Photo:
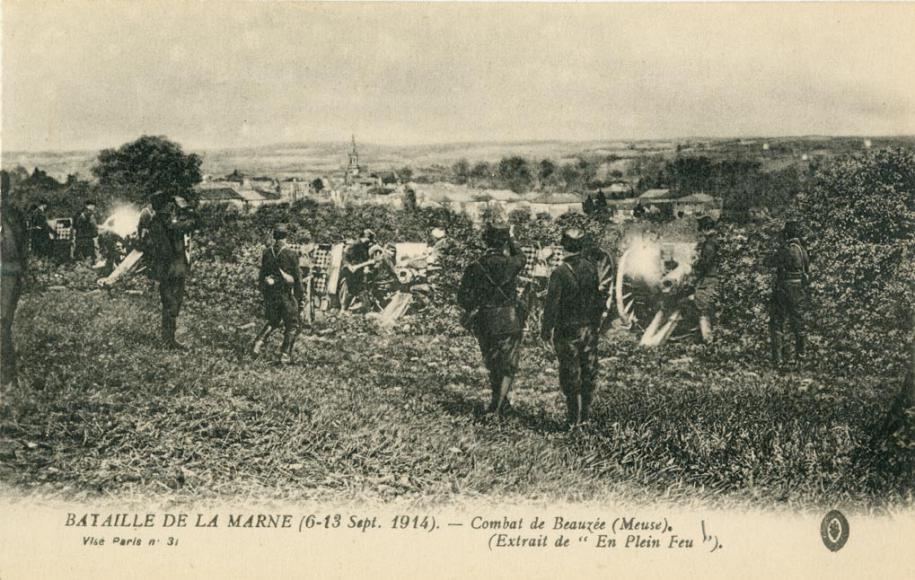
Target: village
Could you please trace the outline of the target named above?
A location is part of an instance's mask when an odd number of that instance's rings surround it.
[[[361,162],[356,140],[353,135],[347,161],[338,171],[308,179],[298,176],[282,177],[251,175],[236,170],[225,176],[204,175],[201,183],[195,187],[201,204],[228,204],[248,211],[264,205],[290,203],[306,199],[338,206],[376,204],[401,209],[411,206],[448,209],[467,216],[478,225],[487,216],[505,216],[520,209],[534,217],[540,215],[556,218],[567,213],[589,213],[596,210],[605,211],[613,222],[620,223],[641,218],[660,220],[708,215],[718,218],[721,212],[721,199],[703,191],[681,196],[670,188],[650,188],[638,195],[631,182],[620,179],[606,186],[579,192],[539,192],[517,193],[508,189],[483,188],[443,181],[415,181],[392,170],[375,170]]]

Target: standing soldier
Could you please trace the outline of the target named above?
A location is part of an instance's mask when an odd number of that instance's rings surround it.
[[[161,334],[164,345],[169,349],[181,350],[185,348],[176,338],[177,320],[183,300],[186,282],[190,267],[185,236],[196,228],[196,219],[184,212],[178,214],[175,201],[171,197],[158,192],[150,199],[154,214],[147,222],[148,231],[144,246],[144,253],[149,259],[149,267],[152,277],[158,280],[160,297],[162,306],[161,325]]]
[[[12,207],[10,195],[11,181],[8,172],[0,170],[0,199],[3,203],[0,207],[0,237],[0,275],[0,325],[0,385],[6,386],[16,382],[17,376],[16,354],[12,335],[14,318],[22,288],[27,258],[27,243],[26,223],[19,211]]]
[[[54,233],[49,225],[46,212],[48,204],[46,200],[41,199],[30,214],[28,222],[32,255],[46,257],[51,255],[51,240]]]
[[[701,238],[698,258],[694,268],[695,282],[695,302],[699,315],[699,327],[703,342],[709,343],[713,340],[712,328],[713,308],[718,282],[718,252],[719,244],[717,239],[716,222],[710,216],[703,216],[698,221],[698,228]]]
[[[787,362],[782,341],[782,333],[786,319],[795,338],[795,357],[799,363],[805,353],[805,340],[803,322],[803,313],[806,297],[806,291],[809,281],[809,256],[800,239],[800,228],[798,222],[790,220],[785,223],[781,238],[781,243],[774,256],[774,285],[769,307],[769,322],[772,362],[777,366]]]
[[[96,242],[98,234],[98,229],[97,220],[95,214],[95,202],[88,200],[84,203],[84,208],[74,217],[73,224],[75,236],[74,258],[77,260],[89,259],[92,266],[96,261]]]
[[[477,338],[489,376],[492,398],[487,412],[500,414],[510,406],[509,395],[518,366],[524,321],[516,290],[517,278],[524,268],[527,261],[523,250],[512,238],[508,226],[489,226],[484,233],[484,240],[488,250],[479,260],[468,266],[463,276],[457,297],[459,306],[464,309],[468,325]]]
[[[304,305],[304,292],[298,252],[285,244],[288,233],[286,226],[278,225],[273,232],[274,243],[263,251],[259,276],[259,286],[263,297],[267,322],[255,339],[251,352],[256,355],[260,354],[266,339],[282,324],[284,328],[284,338],[281,348],[281,362],[286,364],[291,363],[291,357],[300,322],[300,313]]]
[[[356,297],[363,293],[366,275],[365,270],[370,262],[370,250],[375,244],[375,233],[369,229],[365,229],[360,238],[346,249],[345,256],[345,264],[342,272],[343,278],[346,283],[346,295],[344,299],[345,303],[341,303],[341,312],[348,311]]]
[[[606,296],[600,291],[596,266],[582,255],[584,235],[581,230],[574,228],[563,232],[561,244],[565,252],[564,262],[551,273],[542,319],[541,338],[545,341],[552,340],[559,363],[559,375],[560,385],[566,400],[569,428],[589,419],[598,366],[597,344],[598,332]]]

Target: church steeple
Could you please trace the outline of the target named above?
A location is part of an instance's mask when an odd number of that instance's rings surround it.
[[[352,135],[352,149],[349,155],[349,159],[348,172],[355,176],[359,174],[360,167],[359,166],[358,154],[354,135]]]

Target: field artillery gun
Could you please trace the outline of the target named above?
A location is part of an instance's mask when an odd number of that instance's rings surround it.
[[[641,333],[640,345],[646,347],[660,346],[676,336],[675,332],[685,322],[690,323],[695,316],[695,309],[691,307],[694,291],[692,284],[692,265],[696,255],[696,244],[692,242],[676,241],[665,241],[638,236],[630,239],[620,257],[615,277],[614,292],[614,301],[621,325]]]
[[[607,298],[600,326],[601,334],[605,333],[616,319],[616,325],[640,334],[640,345],[646,347],[660,346],[669,340],[679,338],[678,329],[692,329],[691,319],[695,317],[695,309],[691,308],[693,291],[691,272],[697,249],[694,233],[663,227],[655,232],[639,229],[630,229],[620,242],[618,253],[592,249],[588,251],[597,268],[600,290]],[[549,277],[553,269],[563,262],[564,252],[560,246],[523,246],[527,259],[527,265],[521,277],[520,297],[527,304],[529,337],[538,340],[544,300],[546,296]]]
[[[391,325],[411,308],[421,307],[430,300],[436,284],[430,280],[439,269],[437,251],[427,243],[402,242],[371,247],[369,260],[356,264],[347,264],[345,257],[349,245],[344,243],[326,244],[292,245],[300,254],[302,268],[305,273],[306,297],[305,317],[309,321],[313,321],[317,310],[364,311],[378,319],[383,326]],[[355,273],[362,273],[360,287],[354,288]]]

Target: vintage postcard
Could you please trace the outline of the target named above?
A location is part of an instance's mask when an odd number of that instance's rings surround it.
[[[915,50],[915,5],[906,3],[489,3],[112,0],[2,0],[2,202],[0,402],[0,578],[313,578],[915,577]]]

